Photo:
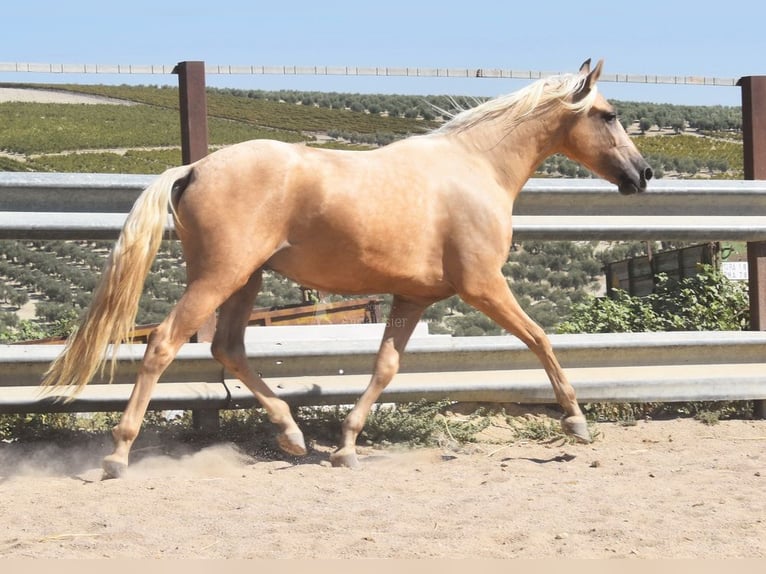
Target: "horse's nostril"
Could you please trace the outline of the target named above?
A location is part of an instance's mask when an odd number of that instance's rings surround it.
[[[653,171],[650,167],[646,167],[643,172],[644,179],[648,181],[648,180],[652,179],[653,175]]]

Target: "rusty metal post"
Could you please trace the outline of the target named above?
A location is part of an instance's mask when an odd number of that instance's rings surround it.
[[[766,180],[766,76],[749,76],[740,78],[737,85],[741,87],[744,166],[744,175],[746,180]],[[766,241],[747,243],[748,274],[749,278],[750,320],[751,330],[766,331]],[[766,401],[755,401],[754,417],[766,419]]]
[[[184,61],[178,63],[172,71],[179,76],[179,95],[181,130],[182,158],[183,164],[187,165],[205,157],[208,152],[208,135],[205,66],[203,61]],[[216,318],[214,314],[199,329],[194,339],[198,342],[211,342],[215,332]]]
[[[196,61],[185,61],[177,64],[172,72],[179,75],[179,97],[181,124],[182,158],[184,165],[189,164],[206,156],[208,152],[208,136],[205,73],[204,62]]]

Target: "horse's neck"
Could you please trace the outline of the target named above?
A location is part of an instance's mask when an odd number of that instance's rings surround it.
[[[494,122],[490,125],[476,126],[460,134],[468,143],[468,147],[485,156],[496,171],[497,179],[514,198],[544,159],[555,152],[558,142],[556,126],[558,122],[545,121],[540,118],[525,120],[509,131],[503,130],[501,122]]]

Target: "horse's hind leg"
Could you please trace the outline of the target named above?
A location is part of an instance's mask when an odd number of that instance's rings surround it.
[[[386,324],[380,348],[377,355],[371,380],[368,386],[344,421],[340,446],[331,456],[332,466],[358,467],[358,462],[355,444],[359,434],[373,405],[398,371],[400,358],[416,325],[427,305],[407,301],[398,297],[394,297],[389,318]]]
[[[568,381],[554,353],[550,342],[543,329],[532,320],[522,309],[512,294],[504,277],[499,273],[488,278],[474,273],[474,282],[459,291],[460,296],[469,304],[481,311],[523,342],[535,353],[548,375],[557,401],[566,413],[561,422],[563,430],[583,442],[591,442],[586,420],[577,402],[574,389]]]
[[[119,422],[112,432],[115,446],[114,452],[103,460],[104,478],[115,478],[121,476],[127,468],[130,449],[138,434],[153,391],[160,376],[175,357],[181,346],[187,342],[208,317],[212,315],[228,294],[218,277],[208,276],[194,281],[189,284],[184,294],[166,319],[151,333],[131,396]]]
[[[266,384],[254,371],[248,362],[244,342],[244,335],[254,300],[260,288],[262,280],[262,273],[259,269],[250,279],[247,284],[229,298],[221,307],[219,311],[217,327],[212,346],[213,356],[229,371],[239,378],[251,391],[267,412],[269,418],[280,430],[277,440],[281,449],[291,455],[305,455],[306,451],[303,435],[292,416],[288,404],[278,398]]]

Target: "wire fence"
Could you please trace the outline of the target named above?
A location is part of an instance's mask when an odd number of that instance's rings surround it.
[[[278,66],[256,65],[214,65],[206,64],[204,73],[212,75],[303,75],[326,76],[378,76],[387,77],[466,78],[527,79],[537,79],[560,73],[561,72],[504,69],[498,68],[445,68],[389,67],[327,66],[294,66],[286,65]],[[0,62],[0,73],[8,72],[64,74],[113,74],[166,75],[174,73],[175,65],[92,64],[34,63]],[[599,80],[603,82],[677,85],[720,86],[732,87],[737,85],[739,78],[719,78],[715,77],[641,74],[603,74]]]

